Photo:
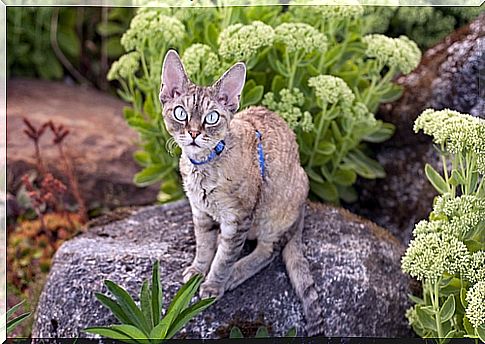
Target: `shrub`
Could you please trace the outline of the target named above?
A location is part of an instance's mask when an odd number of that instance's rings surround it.
[[[182,196],[176,158],[178,151],[164,127],[158,98],[162,58],[170,47],[181,53],[190,78],[204,85],[213,83],[226,68],[237,61],[243,60],[248,66],[247,81],[242,95],[241,108],[261,103],[279,113],[296,133],[300,149],[301,161],[311,180],[311,196],[337,203],[341,199],[348,202],[356,201],[357,195],[352,186],[358,176],[371,179],[385,177],[384,169],[369,156],[365,143],[386,141],[393,134],[394,127],[375,118],[374,113],[380,103],[394,100],[400,96],[402,90],[390,81],[399,73],[409,73],[419,62],[421,54],[415,43],[405,37],[391,38],[378,34],[364,36],[363,31],[363,6],[298,6],[296,1],[284,12],[282,6],[252,7],[170,8],[144,8],[139,10],[121,41],[127,53],[113,65],[107,78],[119,81],[121,97],[133,105],[124,111],[128,124],[140,133],[141,149],[135,153],[135,159],[145,168],[134,176],[135,183],[141,186],[162,181],[159,201],[169,201]],[[205,3],[199,0],[196,5]]]
[[[411,295],[411,300],[416,303],[406,314],[411,325],[417,334],[423,337],[454,338],[459,337],[470,337],[485,340],[485,188],[484,180],[485,166],[485,120],[445,109],[438,112],[428,108],[415,121],[415,131],[421,130],[426,134],[431,135],[440,152],[443,166],[443,177],[430,165],[426,165],[425,170],[428,179],[440,194],[435,199],[432,211],[428,220],[422,220],[416,225],[413,233],[414,237],[402,259],[402,269],[422,283],[423,291],[422,299]]]

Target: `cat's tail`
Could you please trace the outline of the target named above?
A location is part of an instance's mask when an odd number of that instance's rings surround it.
[[[302,244],[302,233],[304,221],[304,209],[303,207],[300,216],[295,224],[297,227],[295,233],[285,246],[282,253],[283,259],[292,285],[302,304],[306,322],[306,329],[308,336],[320,335],[324,335],[324,322],[323,313],[319,303],[319,298],[310,269],[308,260],[304,256]]]

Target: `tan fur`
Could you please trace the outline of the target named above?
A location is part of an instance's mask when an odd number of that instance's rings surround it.
[[[197,272],[207,276],[199,291],[202,297],[213,296],[220,298],[226,290],[232,290],[268,265],[281,250],[293,285],[302,302],[307,319],[309,334],[322,333],[321,311],[308,264],[301,250],[301,232],[303,227],[304,205],[309,189],[307,176],[300,164],[297,144],[295,135],[280,116],[263,107],[252,107],[236,114],[232,113],[234,103],[226,107],[227,97],[221,97],[221,89],[216,86],[205,88],[194,85],[187,79],[184,84],[186,88],[172,98],[165,96],[171,93],[162,87],[161,98],[164,105],[164,117],[167,129],[182,148],[180,167],[184,188],[192,209],[196,241],[196,255],[192,264],[184,272],[184,281]],[[208,156],[213,148],[222,138],[225,142],[225,150],[210,163],[195,166],[189,158],[199,160]],[[215,109],[221,114],[220,127],[208,127],[203,124],[204,114]],[[258,159],[256,130],[260,132],[265,159],[266,173],[262,178]],[[183,106],[189,115],[186,125],[182,126],[172,118],[175,106]],[[257,239],[257,248],[246,257],[239,259],[242,247],[247,238]],[[187,138],[187,130],[196,130],[202,133],[198,137],[200,147],[189,145]],[[173,57],[174,68],[184,69]],[[217,240],[220,228],[219,243]]]

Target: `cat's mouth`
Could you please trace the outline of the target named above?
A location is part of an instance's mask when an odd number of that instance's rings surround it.
[[[200,148],[200,146],[194,141],[196,140],[192,141],[189,145],[190,146],[195,146]]]

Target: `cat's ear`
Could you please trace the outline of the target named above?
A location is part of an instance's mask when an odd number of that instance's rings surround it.
[[[163,63],[161,80],[160,99],[161,103],[163,104],[168,101],[185,92],[187,88],[188,84],[188,78],[186,74],[181,60],[179,56],[175,50],[169,50],[166,55]]]
[[[241,94],[243,90],[245,82],[246,74],[246,67],[244,63],[240,62],[237,63],[228,70],[223,75],[213,86],[217,93],[218,100],[222,103],[232,112],[236,112],[239,107],[240,100]]]

